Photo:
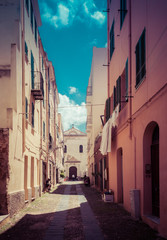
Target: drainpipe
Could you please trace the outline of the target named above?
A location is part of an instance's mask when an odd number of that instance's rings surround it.
[[[136,138],[132,132],[132,98],[133,100],[132,95],[132,28],[131,23],[132,25],[131,16],[131,0],[129,0],[129,136],[132,141],[132,136],[133,134],[134,144],[134,189],[136,189]]]
[[[107,53],[108,57],[108,68],[107,66],[108,72],[108,86],[107,84],[108,88],[108,99],[110,96],[110,50],[109,46],[110,38],[109,31],[110,33],[110,28],[109,23],[110,23],[109,19],[110,15],[110,4],[109,0],[107,0],[107,49],[108,55]],[[106,168],[110,169],[109,168],[109,154],[108,152],[106,159]],[[110,179],[109,181],[109,176],[108,174],[107,181],[107,187],[109,190],[109,185]]]
[[[21,26],[22,26],[21,30],[22,38],[21,37],[22,41],[22,112],[25,113],[25,26],[24,9],[24,1],[21,1]],[[22,155],[25,151],[25,114],[22,114]]]
[[[40,174],[39,172],[39,182],[40,192],[40,196],[42,195],[43,187],[44,187],[43,184],[43,168],[42,153],[42,106],[43,102],[41,100],[40,102],[40,146],[39,157],[39,161],[40,165],[39,170]],[[39,35],[38,38],[38,44],[39,48],[38,46],[39,56],[39,70],[41,74],[41,67],[42,69],[41,64],[40,54],[41,44],[41,39]]]
[[[129,0],[129,125],[130,123],[129,128],[129,136],[131,140],[132,138],[132,47],[131,30],[131,0]]]
[[[108,61],[108,65],[107,63],[108,67],[107,65],[108,75],[108,86],[107,84],[108,90],[108,99],[110,96],[110,71],[109,67],[110,63],[110,59],[109,44],[110,39],[109,32],[109,13],[110,15],[109,6],[109,0],[107,2],[107,49]]]

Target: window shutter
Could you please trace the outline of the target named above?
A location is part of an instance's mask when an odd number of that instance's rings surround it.
[[[125,67],[125,86],[126,94],[125,92],[126,96],[126,102],[128,100],[128,96],[127,98],[128,94],[128,59],[127,59]]]
[[[116,87],[114,85],[113,92],[113,111],[115,109],[116,105]]]
[[[121,104],[121,78],[120,75],[116,82],[116,105],[119,104]],[[121,106],[120,107],[121,109]]]
[[[25,114],[26,112],[25,116],[26,114],[26,119],[28,119],[28,100],[29,99],[25,98]]]
[[[110,32],[110,60],[111,58],[115,48],[114,34],[114,21],[113,21]]]
[[[31,25],[33,30],[33,16],[34,18],[33,10],[33,6],[31,1]]]
[[[136,46],[136,88],[145,75],[146,71],[145,60],[145,28]]]
[[[110,102],[111,98],[109,97],[106,101],[106,123],[110,117]]]
[[[31,86],[33,90],[34,88],[34,58],[31,50]]]
[[[141,80],[144,76],[146,71],[145,66],[145,28],[144,30],[141,37]]]

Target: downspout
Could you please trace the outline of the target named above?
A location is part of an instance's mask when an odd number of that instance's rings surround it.
[[[129,0],[129,136],[131,140],[132,138],[132,47],[131,30],[131,0]]]
[[[108,91],[108,99],[110,96],[110,71],[109,67],[110,63],[110,54],[109,49],[110,51],[109,46],[110,39],[109,32],[109,16],[110,12],[109,7],[109,0],[107,2],[107,48],[108,62],[107,66],[108,74],[108,85],[107,83]]]
[[[21,28],[22,39],[21,37],[22,41],[22,113],[25,113],[25,26],[24,9],[24,1],[22,0],[21,3],[22,4],[21,9],[21,23],[22,29]],[[25,150],[25,114],[22,114],[22,154],[24,154]]]
[[[129,0],[129,136],[131,141],[132,139],[132,135],[133,135],[134,143],[134,189],[136,189],[136,137],[132,134],[132,98],[133,100],[132,95],[132,28],[131,24],[132,24],[131,18],[132,20],[131,13],[131,0]]]
[[[107,66],[108,72],[108,99],[110,96],[110,49],[109,45],[110,41],[110,37],[109,32],[110,28],[109,23],[110,23],[109,19],[110,15],[110,4],[109,0],[107,0],[107,44],[108,60],[108,68]],[[106,168],[110,169],[109,168],[109,154],[108,152],[106,159]],[[108,174],[107,181],[107,187],[109,190],[109,176]]]
[[[43,178],[43,168],[42,153],[42,101],[40,101],[40,146],[39,159],[40,163],[39,172],[40,172],[39,174],[39,178],[40,192],[40,196],[42,195],[43,187],[44,187],[43,184],[42,180]],[[40,53],[40,48],[41,42],[40,42],[41,40],[39,36],[38,40],[39,50],[39,70],[41,75],[41,68]]]

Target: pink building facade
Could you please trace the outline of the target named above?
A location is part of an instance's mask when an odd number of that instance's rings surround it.
[[[166,72],[167,54],[167,4],[166,0],[162,0],[158,1],[154,0],[123,0],[119,1],[115,0],[108,0],[108,66],[108,98],[106,108],[107,114],[106,123],[110,124],[111,134],[111,149],[107,152],[109,176],[109,188],[114,191],[114,198],[115,202],[122,203],[126,210],[132,213],[133,216],[140,218],[145,222],[158,231],[163,236],[167,237],[167,157],[166,148],[167,126],[167,113],[166,109],[167,93],[167,76]]]

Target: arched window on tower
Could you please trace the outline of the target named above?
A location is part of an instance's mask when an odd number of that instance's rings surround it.
[[[79,148],[79,152],[82,153],[83,151],[83,145],[80,145]]]

